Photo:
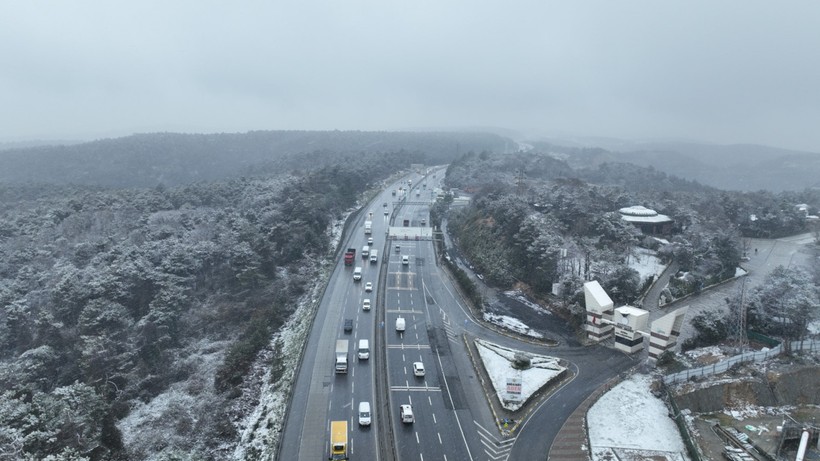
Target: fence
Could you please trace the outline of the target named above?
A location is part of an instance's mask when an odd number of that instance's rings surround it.
[[[781,344],[776,347],[765,351],[761,351],[749,352],[730,357],[726,360],[718,362],[712,365],[694,369],[685,370],[681,372],[662,377],[665,384],[672,384],[685,381],[692,377],[697,377],[722,373],[737,364],[749,362],[760,362],[779,355],[784,352],[784,344]],[[820,353],[820,340],[812,340],[810,341],[793,341],[787,344],[786,350],[795,352],[800,351],[812,353]]]

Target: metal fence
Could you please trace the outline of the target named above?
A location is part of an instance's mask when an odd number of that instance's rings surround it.
[[[692,377],[697,377],[711,375],[724,372],[733,366],[737,364],[749,362],[760,362],[779,355],[787,350],[792,352],[801,351],[811,353],[820,353],[820,340],[804,340],[781,344],[771,349],[764,351],[747,352],[739,355],[732,356],[727,359],[708,366],[692,369],[669,375],[663,377],[664,384],[672,384],[685,381]]]

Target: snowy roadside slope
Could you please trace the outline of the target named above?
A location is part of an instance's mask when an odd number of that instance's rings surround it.
[[[626,449],[631,456],[638,452],[652,452],[652,459],[659,459],[678,460],[686,460],[684,444],[676,426],[669,417],[666,405],[650,393],[651,376],[643,375],[635,375],[622,382],[606,393],[592,406],[587,414],[592,460],[597,461],[612,459],[612,449],[619,451]],[[650,453],[638,454],[636,459],[645,459]]]

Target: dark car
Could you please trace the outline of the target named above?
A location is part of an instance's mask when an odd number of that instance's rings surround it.
[[[352,332],[353,328],[353,319],[345,319],[344,324],[344,332],[348,333]]]

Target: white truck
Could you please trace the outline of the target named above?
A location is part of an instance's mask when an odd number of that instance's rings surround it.
[[[348,340],[336,340],[335,359],[335,373],[347,373],[348,367]]]
[[[370,254],[369,259],[371,264],[374,264],[378,262],[378,250],[373,249],[375,250],[370,250]]]
[[[367,220],[364,224],[364,232],[367,236],[368,235],[372,234],[372,222],[371,220]]]

